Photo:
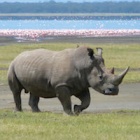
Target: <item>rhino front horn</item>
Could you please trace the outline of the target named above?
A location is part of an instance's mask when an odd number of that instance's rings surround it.
[[[120,75],[116,76],[114,80],[113,81],[114,86],[115,85],[119,85],[122,81],[124,77],[127,73],[129,69],[129,67],[125,69]]]

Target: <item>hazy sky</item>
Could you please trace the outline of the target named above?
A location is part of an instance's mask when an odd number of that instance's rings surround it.
[[[55,0],[53,1],[60,2],[65,2],[69,1],[76,2],[96,2],[109,1],[115,2],[122,1],[140,1],[140,0]],[[49,0],[0,0],[0,2],[47,2],[51,0]]]

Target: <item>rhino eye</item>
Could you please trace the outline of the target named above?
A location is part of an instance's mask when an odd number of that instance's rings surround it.
[[[101,75],[99,75],[99,80],[102,81],[103,80],[103,76]]]

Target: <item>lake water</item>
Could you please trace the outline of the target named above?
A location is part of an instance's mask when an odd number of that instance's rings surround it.
[[[59,30],[58,29],[62,30],[65,29],[72,29],[76,30],[87,29],[140,29],[140,19],[136,20],[0,20],[0,30],[9,29],[35,29],[42,30],[55,29]]]

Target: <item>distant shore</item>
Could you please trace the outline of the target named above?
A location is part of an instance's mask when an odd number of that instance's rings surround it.
[[[117,19],[125,20],[140,19],[140,13],[2,13],[4,14],[0,14],[0,19],[2,20],[11,19],[15,20],[13,19],[19,20],[17,19],[21,20],[24,19],[22,20],[29,19],[39,19],[40,21],[40,19],[44,20],[42,19],[49,20],[73,20],[71,19],[78,20],[105,20],[114,19],[119,20]]]

